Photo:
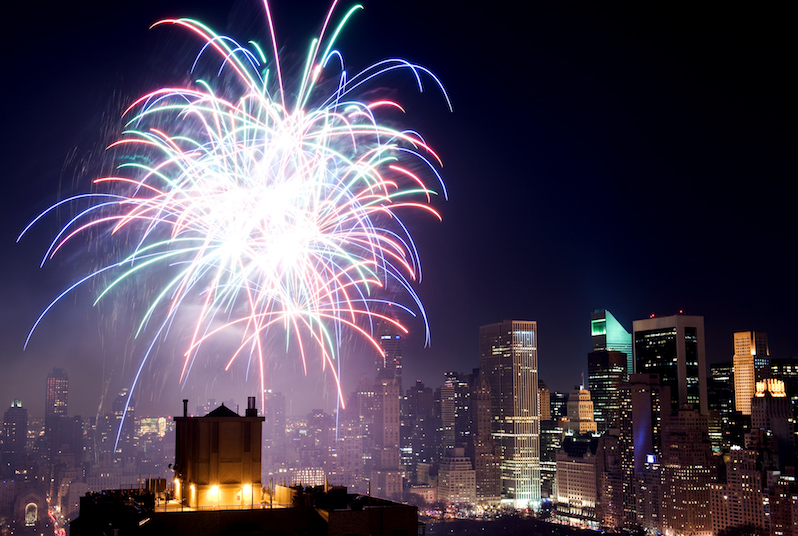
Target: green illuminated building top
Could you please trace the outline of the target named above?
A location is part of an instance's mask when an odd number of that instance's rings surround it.
[[[615,351],[622,352],[626,355],[627,365],[627,375],[634,372],[634,362],[633,355],[632,336],[615,318],[608,310],[597,310],[591,314],[591,336],[593,351]]]

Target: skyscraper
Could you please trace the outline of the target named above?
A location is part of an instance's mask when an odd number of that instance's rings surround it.
[[[400,465],[400,399],[396,380],[386,378],[377,380],[374,386],[374,444],[372,482],[372,493],[377,496],[391,500],[402,500],[402,471]]]
[[[406,391],[406,419],[409,430],[408,435],[408,445],[410,449],[410,466],[406,468],[411,482],[418,483],[418,464],[429,464],[433,461],[434,453],[434,438],[435,430],[433,416],[433,390],[417,380],[416,384]]]
[[[475,470],[476,500],[478,505],[496,505],[500,503],[500,468],[499,464],[500,456],[495,444],[492,434],[491,391],[484,375],[481,371],[472,375],[471,414],[471,426],[470,443],[468,455],[472,458]]]
[[[24,457],[27,436],[27,410],[23,408],[21,400],[14,400],[8,410],[4,413],[2,449],[3,461],[12,465],[12,466]]]
[[[588,354],[588,381],[590,394],[592,398],[594,409],[594,418],[599,432],[603,432],[612,426],[617,428],[620,415],[620,389],[627,377],[627,357],[625,353],[617,351],[597,350]]]
[[[576,386],[569,396],[567,405],[568,411],[568,420],[564,428],[577,434],[583,434],[596,432],[597,426],[594,417],[594,408],[590,391],[583,389],[582,386]]]
[[[503,503],[519,508],[531,507],[537,510],[540,506],[539,428],[537,349],[537,327],[535,321],[506,321],[479,327],[481,368],[491,390],[491,407],[493,436],[500,448],[501,494]]]
[[[634,363],[632,339],[631,335],[614,317],[609,311],[603,310],[596,310],[591,315],[591,339],[593,351],[615,351],[624,353],[626,360],[626,373],[631,375],[634,371]]]
[[[68,375],[62,368],[54,368],[47,377],[46,382],[45,421],[45,437],[49,446],[49,453],[51,457],[58,452],[64,443],[69,443],[69,426],[66,422],[68,405]]]
[[[705,346],[703,317],[699,316],[675,315],[666,317],[656,317],[633,321],[635,366],[634,371],[638,373],[659,375],[661,385],[670,387],[671,395],[671,411],[675,412],[684,404],[690,404],[699,409],[700,413],[704,415],[708,414]]]
[[[734,333],[734,350],[733,361],[735,410],[745,415],[751,415],[751,400],[754,396],[756,391],[756,383],[770,376],[770,366],[767,334],[762,332],[748,331]]]
[[[382,350],[382,355],[378,354],[375,360],[377,380],[384,379],[395,379],[399,390],[398,394],[402,394],[402,362],[401,333],[394,324],[387,322],[382,322],[378,328],[379,340],[379,344]]]
[[[67,412],[68,402],[68,376],[64,369],[58,368],[54,368],[47,377],[46,386],[45,419],[52,416],[65,417],[69,414]]]

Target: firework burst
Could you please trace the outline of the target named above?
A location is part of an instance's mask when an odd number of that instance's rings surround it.
[[[440,159],[416,132],[392,128],[380,118],[403,108],[391,100],[360,101],[357,97],[374,78],[395,70],[407,70],[421,89],[423,79],[431,80],[449,102],[440,82],[427,69],[400,59],[384,60],[349,78],[334,42],[358,5],[346,13],[337,27],[329,26],[336,4],[332,5],[319,36],[311,44],[296,84],[286,88],[269,8],[265,3],[272,48],[270,55],[253,42],[247,48],[192,19],[167,19],[153,26],[179,25],[201,39],[202,45],[191,71],[213,62],[215,73],[186,87],[161,88],[136,100],[123,114],[124,134],[112,147],[123,156],[117,174],[94,180],[99,192],[71,197],[49,208],[24,230],[60,205],[90,202],[56,235],[43,262],[57,254],[67,243],[98,228],[106,239],[128,245],[119,258],[84,276],[51,303],[34,324],[31,335],[43,317],[65,294],[104,273],[112,276],[97,297],[97,301],[139,274],[168,274],[144,312],[135,334],[155,331],[138,374],[158,341],[166,337],[179,312],[192,309],[192,323],[180,380],[184,384],[205,343],[222,332],[235,332],[239,344],[231,350],[227,367],[242,356],[254,363],[263,388],[268,354],[264,342],[270,331],[278,327],[299,350],[305,372],[310,355],[319,356],[323,367],[332,372],[340,399],[340,349],[343,332],[356,332],[381,351],[372,335],[375,321],[389,322],[406,331],[395,318],[383,314],[386,304],[394,304],[381,289],[398,284],[423,318],[425,312],[410,283],[421,278],[416,247],[401,217],[418,210],[440,217],[431,204],[432,196],[446,193],[438,172]],[[320,80],[333,89],[320,97]]]

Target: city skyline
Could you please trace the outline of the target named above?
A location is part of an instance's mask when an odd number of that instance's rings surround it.
[[[348,30],[340,49],[355,68],[388,57],[405,57],[435,71],[453,97],[453,114],[432,91],[418,96],[406,79],[392,80],[409,104],[406,123],[426,136],[444,159],[443,177],[451,199],[439,205],[444,222],[412,221],[425,277],[416,287],[430,317],[432,348],[422,349],[421,323],[410,321],[411,332],[402,342],[404,384],[439,385],[446,370],[468,371],[479,365],[478,326],[513,318],[526,318],[538,322],[540,376],[552,391],[569,392],[587,366],[590,313],[608,309],[629,332],[633,321],[683,311],[705,318],[707,363],[732,360],[734,331],[767,331],[773,358],[798,355],[789,249],[794,228],[784,187],[797,174],[792,156],[795,83],[787,74],[795,38],[787,32],[785,18],[765,11],[694,10],[687,15],[675,7],[528,6],[529,13],[478,11],[444,2],[407,4],[401,8],[367,2]],[[130,384],[141,357],[143,342],[133,340],[128,302],[93,308],[91,293],[80,293],[51,313],[24,353],[24,338],[41,310],[75,279],[75,255],[43,269],[36,268],[57,226],[52,220],[17,246],[12,242],[28,222],[63,193],[87,190],[106,138],[119,135],[118,112],[135,97],[177,75],[156,64],[155,54],[174,47],[179,77],[197,49],[184,35],[146,28],[163,16],[193,16],[239,38],[266,41],[260,4],[180,1],[164,5],[146,2],[128,10],[97,4],[78,12],[68,6],[52,7],[51,22],[36,19],[29,10],[19,20],[37,20],[36,26],[20,25],[4,36],[11,48],[24,46],[28,52],[9,61],[18,84],[3,87],[5,102],[26,102],[9,110],[7,120],[17,134],[3,144],[8,186],[2,212],[7,258],[3,261],[1,355],[6,373],[0,383],[5,404],[20,398],[32,416],[43,414],[43,380],[52,368],[65,368],[73,384],[86,386],[70,396],[70,414],[92,415]],[[228,398],[227,391],[259,388],[239,371],[226,376],[214,362],[200,370],[202,386],[181,390],[169,361],[147,380],[154,388],[139,404],[178,413],[180,398]],[[326,3],[300,8],[273,2],[278,41],[298,55],[326,11]],[[287,357],[272,371],[276,382],[290,377],[295,399],[309,389],[330,405],[329,376],[302,378],[293,357]],[[354,347],[349,357],[346,394],[375,360],[368,348]],[[756,216],[742,218],[731,208],[741,204],[758,207]],[[747,257],[738,252],[748,243],[761,252]]]

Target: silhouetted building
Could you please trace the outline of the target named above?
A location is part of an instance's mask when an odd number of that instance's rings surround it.
[[[378,381],[382,379],[394,379],[398,387],[400,395],[402,392],[402,349],[401,344],[402,332],[391,322],[383,321],[378,328],[379,343],[382,353],[376,356],[376,377]]]
[[[286,405],[284,393],[274,391],[270,389],[264,393],[264,406],[263,410],[264,420],[263,426],[264,448],[264,454],[269,467],[272,469],[278,468],[286,463]]]
[[[795,467],[796,459],[795,422],[793,418],[793,409],[790,401],[786,394],[784,382],[776,379],[766,379],[757,383],[755,394],[750,403],[752,431],[759,430],[769,437],[772,449],[778,457],[778,464],[780,468]]]
[[[624,523],[623,500],[623,476],[621,451],[620,430],[616,428],[610,428],[599,439],[596,454],[596,474],[597,482],[596,511],[595,516],[600,526],[615,529],[623,528]]]
[[[435,450],[434,445],[435,427],[433,417],[433,390],[418,380],[414,386],[407,390],[405,400],[406,425],[409,429],[408,434],[408,445],[410,449],[410,458],[411,462],[407,468],[410,482],[419,483],[417,468],[419,464],[429,464],[433,461]]]
[[[634,335],[635,373],[658,374],[660,378],[660,384],[670,388],[671,396],[671,411],[676,412],[683,404],[691,404],[704,415],[708,413],[704,327],[703,317],[699,316],[676,315],[665,317],[654,317],[647,319],[634,321],[633,326]]]
[[[251,506],[261,498],[261,434],[264,417],[258,416],[254,397],[249,397],[245,416],[240,416],[223,405],[203,417],[189,417],[187,413],[188,400],[184,400],[184,412],[182,417],[176,417],[175,490],[175,496],[189,507]]]
[[[21,400],[14,400],[8,410],[4,413],[3,426],[2,451],[2,457],[3,463],[12,467],[19,465],[25,455],[26,449],[28,427],[27,424],[27,409],[23,408]]]
[[[520,508],[531,507],[536,510],[540,508],[539,410],[538,406],[537,329],[535,321],[506,321],[480,327],[480,357],[481,369],[491,389],[491,409],[494,439],[500,448],[501,456],[500,464],[501,470],[502,502]]]
[[[633,374],[629,376],[629,382],[622,387],[621,428],[619,444],[623,477],[623,494],[624,526],[631,528],[639,526],[656,530],[660,523],[659,511],[652,511],[651,507],[656,501],[650,498],[659,496],[659,461],[662,452],[663,414],[669,414],[671,396],[669,387],[660,385],[658,374]]]
[[[468,455],[472,458],[475,471],[475,490],[476,504],[483,506],[498,505],[501,499],[500,472],[500,453],[492,434],[491,391],[487,380],[478,368],[478,372],[473,375],[471,395],[471,431]]]

